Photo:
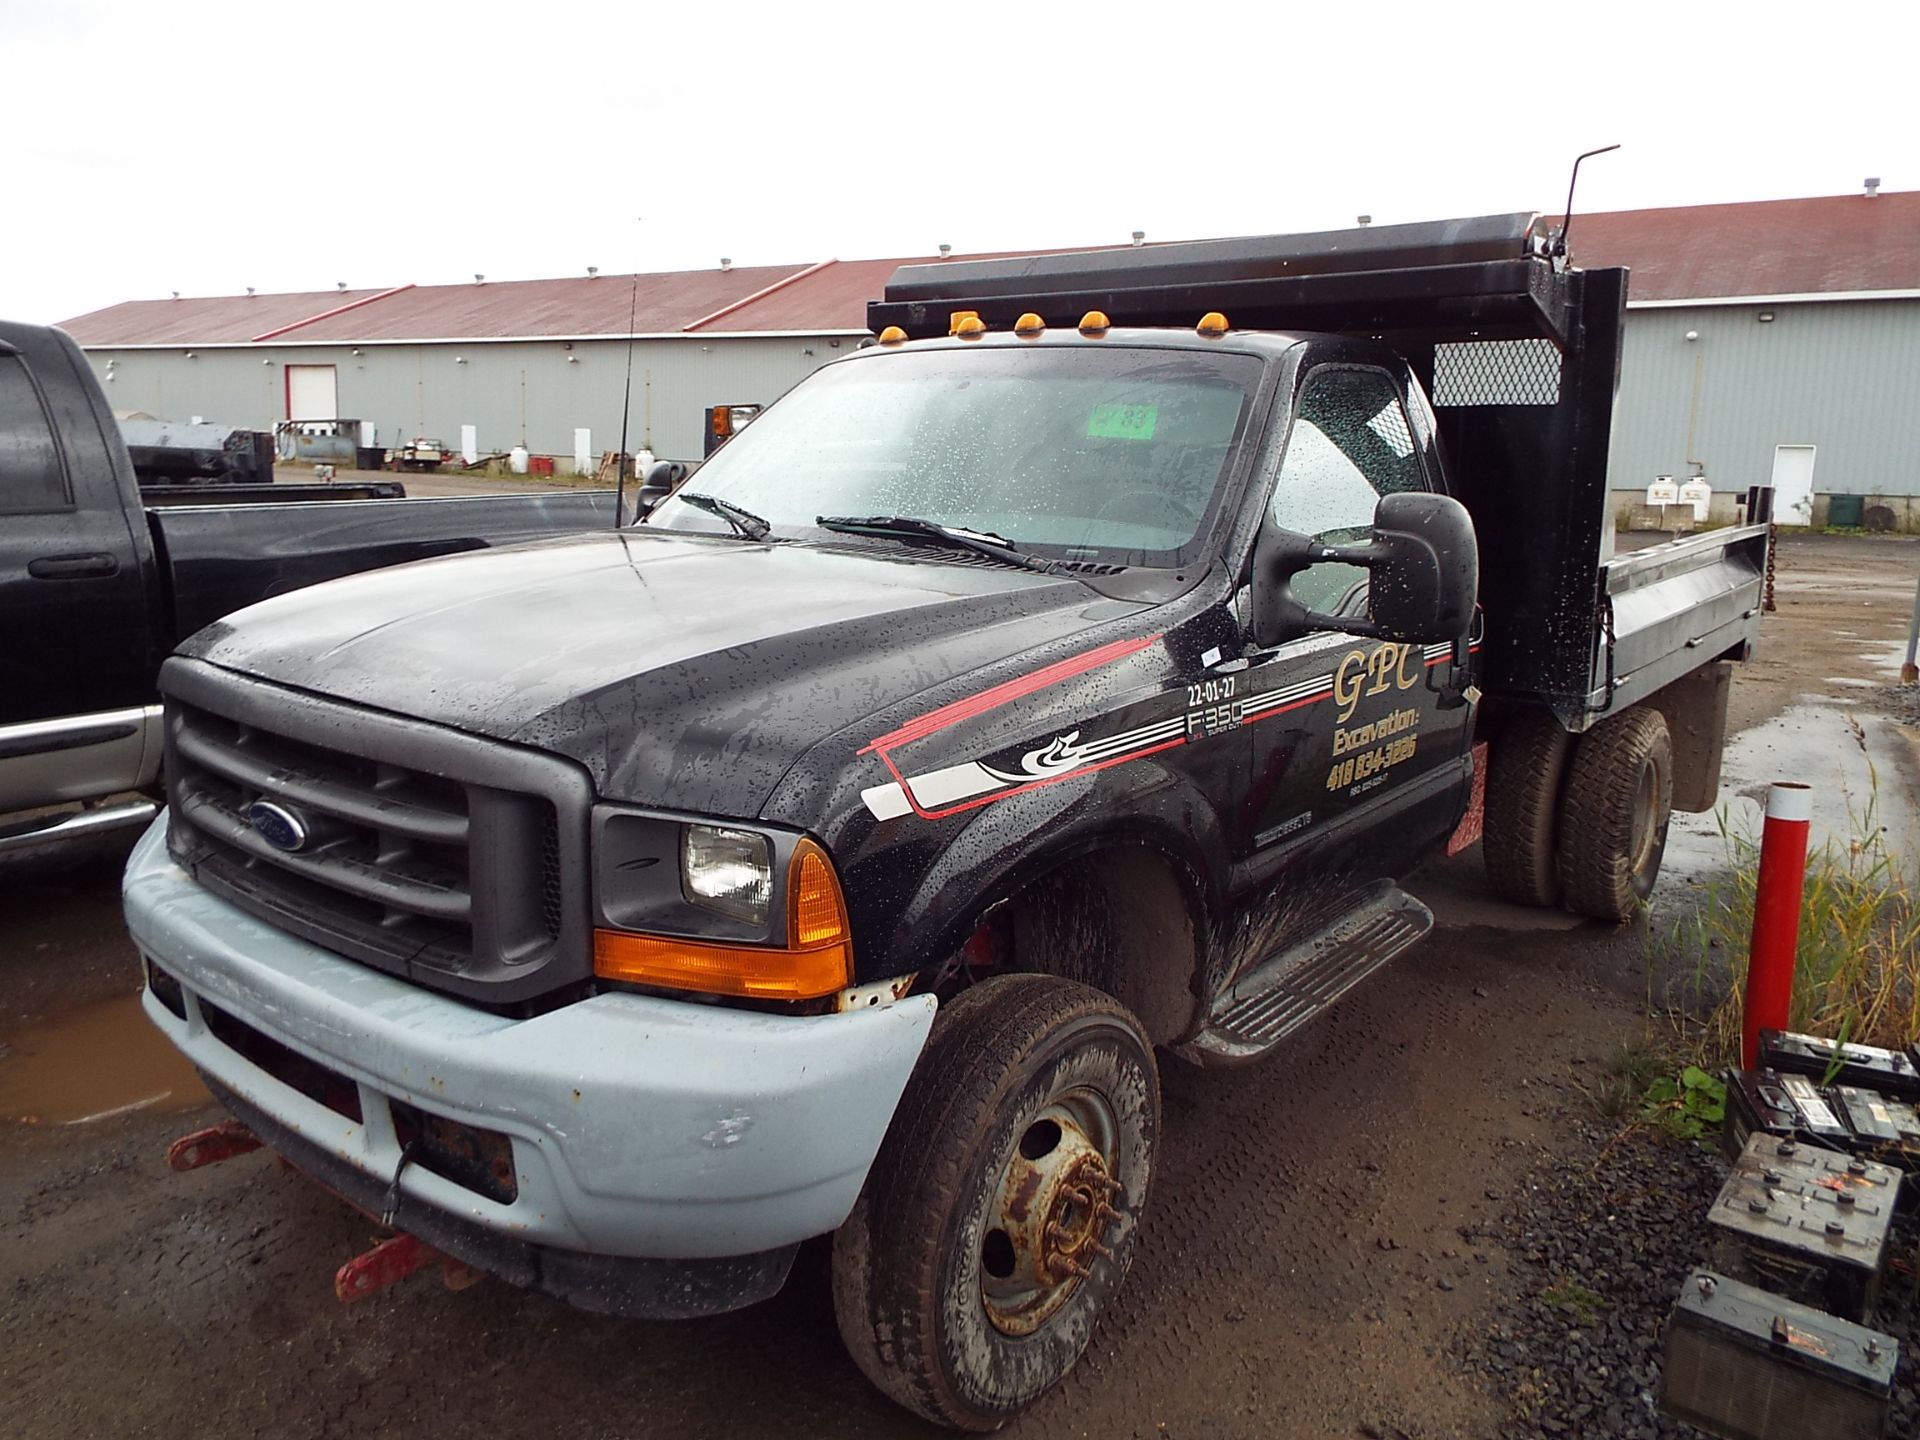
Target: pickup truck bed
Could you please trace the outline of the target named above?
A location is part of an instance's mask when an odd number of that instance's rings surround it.
[[[146,516],[158,559],[170,577],[171,635],[176,640],[254,601],[346,574],[468,550],[519,543],[568,532],[612,528],[612,491],[556,491],[539,494],[424,499],[340,501],[317,504],[221,504],[149,510]]]

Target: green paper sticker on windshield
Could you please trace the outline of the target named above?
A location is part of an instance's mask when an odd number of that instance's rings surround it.
[[[1129,440],[1149,440],[1154,436],[1157,420],[1158,406],[1107,404],[1094,407],[1090,416],[1086,433],[1088,437]]]

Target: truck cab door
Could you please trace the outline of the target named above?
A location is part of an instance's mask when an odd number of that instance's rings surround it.
[[[1470,778],[1464,766],[1473,707],[1443,693],[1452,662],[1450,645],[1399,644],[1324,629],[1254,655],[1247,675],[1253,751],[1251,872],[1256,879],[1287,874],[1329,895],[1402,874],[1430,853],[1458,821]],[[1385,493],[1441,489],[1408,417],[1405,373],[1345,363],[1318,366],[1307,373],[1268,505],[1279,525],[1331,545],[1366,543],[1376,505]],[[1295,576],[1292,591],[1310,610],[1341,616],[1367,614],[1367,570],[1322,563]]]
[[[0,811],[100,795],[142,783],[151,775],[153,715],[144,579],[98,421],[58,351],[51,354],[43,377],[17,349],[0,341]]]

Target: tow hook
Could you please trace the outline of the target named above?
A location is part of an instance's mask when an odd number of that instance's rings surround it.
[[[485,1277],[483,1272],[429,1247],[410,1234],[400,1233],[392,1236],[341,1266],[333,1279],[336,1296],[344,1303],[359,1301],[393,1285],[422,1269],[437,1264],[443,1268],[443,1281],[449,1290],[466,1289]]]
[[[180,1174],[225,1161],[260,1148],[263,1143],[240,1122],[230,1120],[180,1137],[169,1146],[166,1159],[170,1169]]]

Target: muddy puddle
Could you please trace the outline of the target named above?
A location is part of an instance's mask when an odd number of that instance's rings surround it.
[[[1920,852],[1920,808],[1915,799],[1916,733],[1880,715],[1854,710],[1851,698],[1809,696],[1772,719],[1730,739],[1725,752],[1719,805],[1714,813],[1673,815],[1662,870],[1663,884],[1702,885],[1730,867],[1729,845],[1723,831],[1757,840],[1761,832],[1766,792],[1773,781],[1795,781],[1813,786],[1812,850],[1829,844],[1842,851],[1875,830],[1893,855],[1908,857]]]
[[[0,1034],[0,1124],[70,1125],[97,1121],[138,1110],[179,1110],[206,1103],[210,1098],[190,1065],[146,1018],[137,992],[77,1009],[33,1026]]]

